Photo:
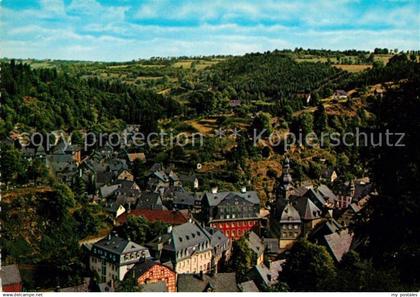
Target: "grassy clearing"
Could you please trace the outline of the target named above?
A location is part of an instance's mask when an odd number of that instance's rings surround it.
[[[361,72],[367,69],[373,68],[372,67],[372,65],[366,64],[335,64],[337,65],[332,65],[345,71],[346,71],[354,73]]]

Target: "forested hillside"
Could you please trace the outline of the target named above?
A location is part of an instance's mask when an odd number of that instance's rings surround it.
[[[170,98],[145,89],[134,86],[130,86],[120,81],[107,81],[96,78],[84,79],[64,72],[58,72],[55,68],[47,69],[31,69],[29,65],[13,62],[1,64],[2,72],[2,78],[1,82],[2,94],[1,118],[0,123],[0,133],[5,136],[18,122],[39,131],[61,129],[70,130],[90,127],[93,130],[108,130],[113,127],[118,129],[122,127],[120,122],[142,124],[145,131],[155,130],[158,118],[172,116],[180,112],[180,107],[178,103]]]

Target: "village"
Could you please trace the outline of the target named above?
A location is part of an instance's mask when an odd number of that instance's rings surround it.
[[[340,263],[343,255],[358,246],[358,242],[350,228],[369,199],[377,193],[367,177],[348,181],[344,183],[340,182],[335,171],[326,172],[323,179],[315,183],[309,180],[301,182],[293,181],[293,169],[287,155],[282,156],[281,173],[276,179],[275,190],[267,203],[262,204],[258,192],[249,189],[250,185],[246,183],[236,191],[227,191],[216,186],[205,188],[200,184],[199,170],[192,168],[189,174],[179,173],[174,165],[150,162],[144,152],[132,152],[106,145],[87,152],[77,145],[72,145],[59,138],[54,147],[46,152],[42,146],[26,146],[21,149],[24,157],[30,162],[41,160],[55,177],[72,188],[82,180],[84,184],[90,184],[94,188],[86,195],[89,204],[102,206],[112,228],[87,237],[79,242],[84,254],[83,260],[91,275],[85,278],[83,284],[71,287],[56,287],[57,292],[81,292],[94,291],[109,292],[139,290],[143,292],[249,292],[269,291],[280,282],[282,269],[295,242],[303,238],[315,244],[325,247],[335,263]],[[133,228],[138,217],[150,224],[163,223],[163,231],[144,242],[138,242],[128,234],[137,234]],[[3,291],[24,289],[17,265],[3,266],[2,279]],[[235,258],[245,256],[240,254],[241,250],[234,250],[235,242],[241,242],[250,255],[248,267],[239,276],[233,265]],[[136,178],[133,172],[140,163],[146,169],[141,178]],[[338,182],[340,191],[333,191],[327,186]]]

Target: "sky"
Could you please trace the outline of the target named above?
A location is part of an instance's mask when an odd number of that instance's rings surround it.
[[[262,52],[277,49],[301,47],[305,48],[330,49],[357,49],[372,50],[377,47],[398,48],[399,50],[420,49],[420,0],[302,0],[298,1],[252,0],[189,0],[170,1],[100,0],[0,0],[0,56],[11,58],[64,59],[71,60],[124,61],[141,58],[176,56],[192,56],[222,54],[239,55],[250,52]]]

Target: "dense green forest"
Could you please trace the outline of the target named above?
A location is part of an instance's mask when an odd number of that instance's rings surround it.
[[[172,116],[180,112],[180,107],[178,103],[170,98],[151,91],[127,85],[122,82],[100,80],[96,78],[84,79],[58,71],[54,68],[50,69],[31,69],[29,65],[12,62],[2,65],[2,79],[1,83],[2,93],[2,99],[0,127],[0,132],[4,137],[18,122],[39,131],[61,129],[70,130],[91,127],[92,130],[98,130],[117,129],[123,127],[115,120],[120,120],[126,123],[142,124],[144,131],[155,130],[159,118]]]

